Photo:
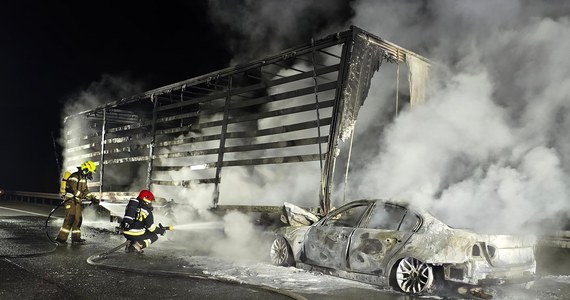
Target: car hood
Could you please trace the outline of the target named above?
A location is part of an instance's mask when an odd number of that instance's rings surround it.
[[[285,202],[283,206],[283,211],[281,217],[282,222],[291,226],[308,226],[318,221],[319,217],[306,210],[291,203]]]

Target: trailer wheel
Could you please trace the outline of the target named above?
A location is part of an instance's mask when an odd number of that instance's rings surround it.
[[[274,265],[283,266],[294,266],[295,264],[293,257],[292,251],[290,246],[284,237],[280,236],[273,241],[271,246],[270,255],[271,261]]]

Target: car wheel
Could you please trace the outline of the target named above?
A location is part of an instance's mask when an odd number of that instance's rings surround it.
[[[283,266],[294,266],[294,261],[291,249],[288,243],[284,238],[280,236],[275,239],[272,244],[270,252],[270,256],[271,260],[274,265]]]
[[[434,279],[434,274],[431,266],[417,259],[410,257],[406,257],[397,262],[395,273],[395,285],[402,291],[408,293],[419,293],[424,291],[432,286]]]

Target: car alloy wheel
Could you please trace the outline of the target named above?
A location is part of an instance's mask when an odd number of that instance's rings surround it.
[[[291,265],[292,263],[291,251],[287,242],[283,237],[277,237],[273,242],[271,247],[270,256],[271,260],[274,265],[285,266]]]
[[[431,287],[434,278],[433,271],[431,266],[417,259],[409,257],[406,257],[399,261],[396,271],[396,281],[399,287],[403,292],[410,293],[419,293]]]

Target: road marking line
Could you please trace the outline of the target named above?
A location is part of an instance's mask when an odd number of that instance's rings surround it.
[[[44,216],[46,217],[49,215],[47,214],[43,214],[31,212],[17,209],[5,207],[4,206],[0,206],[0,208],[14,211],[26,213],[34,215]]]

